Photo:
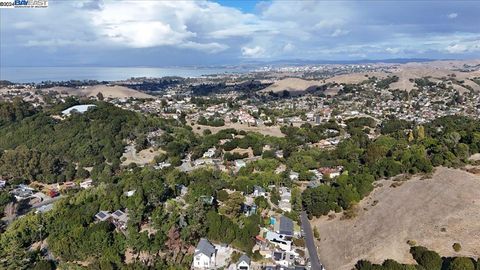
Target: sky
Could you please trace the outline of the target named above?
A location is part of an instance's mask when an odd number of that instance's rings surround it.
[[[480,1],[373,1],[290,1],[286,0],[272,1],[223,1],[109,0],[49,0],[49,8],[23,9],[0,9],[0,66],[99,66],[151,66],[155,67],[172,66],[182,66],[235,65],[244,63],[299,59],[312,61],[329,60],[388,59],[404,58],[461,59],[480,58]]]

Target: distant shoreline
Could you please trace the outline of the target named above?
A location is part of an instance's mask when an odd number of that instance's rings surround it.
[[[120,80],[125,80],[134,77],[156,77],[175,76],[187,78],[197,78],[207,75],[244,73],[250,71],[246,69],[232,68],[161,68],[139,67],[3,67],[0,71],[0,80],[6,80],[17,83],[38,83],[44,81],[58,81],[81,80],[115,81]]]

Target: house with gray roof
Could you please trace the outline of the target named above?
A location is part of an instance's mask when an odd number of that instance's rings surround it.
[[[253,197],[255,197],[264,196],[264,198],[266,194],[266,190],[262,187],[255,185],[253,191]]]
[[[250,270],[251,259],[246,255],[244,253],[239,259],[236,266],[237,266],[236,270]]]
[[[215,268],[216,256],[216,249],[214,245],[209,242],[206,238],[201,238],[195,249],[194,256],[193,265],[193,269],[213,269]]]
[[[104,221],[110,218],[110,213],[107,211],[102,211],[98,212],[95,216],[95,218],[99,221]]]

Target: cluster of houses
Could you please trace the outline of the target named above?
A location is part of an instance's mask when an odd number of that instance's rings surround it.
[[[203,237],[199,242],[195,250],[192,269],[286,269],[308,269],[304,255],[306,252],[304,246],[297,246],[293,243],[295,238],[299,239],[303,237],[299,226],[291,219],[284,215],[280,215],[272,211],[267,211],[262,214],[268,213],[271,214],[268,226],[261,228],[259,235],[255,236],[256,244],[251,252],[257,252],[264,258],[259,262],[252,262],[249,257],[243,254],[238,262],[225,262],[225,258],[229,256],[232,248],[227,249],[230,253],[224,249],[222,244],[214,244]],[[266,189],[260,186],[254,186],[252,193],[245,195],[246,202],[241,207],[241,211],[247,216],[257,213],[257,207],[254,202],[257,197],[262,197],[269,198],[269,193]],[[279,187],[280,199],[278,204],[279,208],[285,212],[289,212],[292,210],[291,201],[291,192],[289,188],[285,187]]]
[[[108,211],[99,211],[95,216],[95,220],[99,222],[106,221],[108,221],[115,225],[116,228],[124,232],[127,228],[128,218],[128,211],[125,212],[119,209],[111,213]]]
[[[198,270],[215,269],[249,270],[252,269],[301,270],[308,269],[305,258],[298,252],[304,248],[300,247],[296,247],[293,243],[293,238],[302,238],[301,232],[295,230],[293,221],[284,215],[279,217],[271,217],[269,228],[262,228],[261,233],[256,238],[256,245],[252,251],[258,251],[264,258],[259,262],[254,262],[245,254],[241,255],[238,261],[234,262],[226,263],[225,258],[231,254],[231,247],[229,254],[221,244],[212,244],[208,239],[204,238],[200,239],[195,249],[193,258],[192,269]]]

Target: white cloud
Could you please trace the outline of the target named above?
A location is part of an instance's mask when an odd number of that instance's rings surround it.
[[[450,19],[454,19],[458,17],[458,14],[456,13],[451,13],[446,16]]]
[[[265,52],[265,49],[259,46],[254,46],[256,47],[242,47],[241,52],[242,50],[242,54],[244,57],[255,58],[263,57]]]
[[[224,39],[236,36],[243,36],[255,32],[255,24],[250,25],[245,22],[253,19],[251,15],[246,15],[235,9],[224,7],[214,2],[202,1],[139,1],[134,3],[130,1],[117,1],[115,2],[105,2],[101,9],[92,11],[92,22],[100,38],[113,42],[118,45],[136,48],[142,48],[162,46],[175,46],[203,51],[211,53],[223,51],[230,46],[216,42],[213,39]]]
[[[453,44],[455,45],[450,45],[446,47],[446,51],[450,52],[448,53],[453,53],[453,54],[466,52],[468,49],[469,48],[465,45],[463,44]]]
[[[350,33],[350,31],[349,30],[339,29],[335,29],[335,30],[331,35],[331,37],[337,37],[346,35]]]
[[[249,13],[208,0],[188,1],[177,1],[81,0],[75,1],[57,1],[47,9],[25,10],[16,13],[2,11],[0,18],[2,35],[2,48],[14,48],[9,51],[19,50],[25,45],[37,50],[74,49],[79,58],[88,58],[85,52],[97,47],[100,55],[104,50],[136,52],[139,58],[154,51],[157,57],[170,57],[170,49],[193,50],[191,55],[207,53],[230,57],[229,61],[240,58],[284,59],[289,58],[324,59],[351,57],[391,57],[392,55],[430,57],[476,52],[480,50],[480,29],[471,26],[479,19],[467,8],[456,5],[435,8],[434,15],[427,14],[421,9],[406,8],[402,5],[349,1],[288,1],[276,0],[260,3],[254,13]],[[462,20],[444,27],[446,18],[454,19],[460,16]],[[141,50],[144,48],[159,48],[155,50]]]
[[[288,43],[283,47],[283,51],[285,52],[289,52],[295,49],[295,47],[292,43]]]
[[[396,48],[388,47],[384,50],[387,52],[391,54],[398,54],[401,50],[400,48]]]

